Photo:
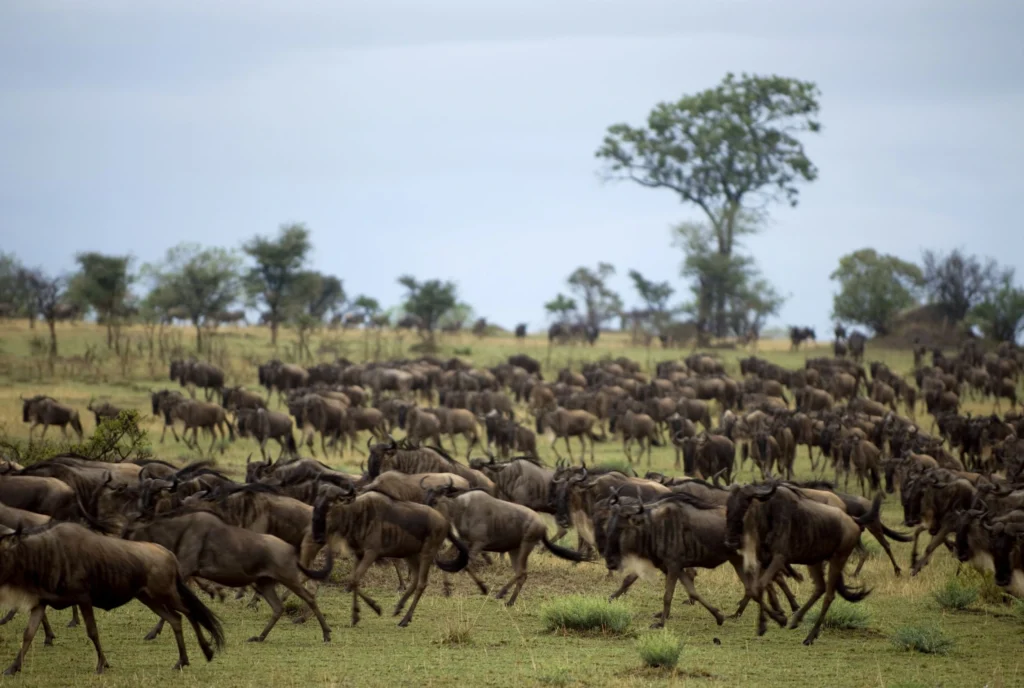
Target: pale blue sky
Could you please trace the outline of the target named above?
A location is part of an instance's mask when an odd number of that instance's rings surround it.
[[[185,240],[230,246],[295,219],[310,225],[316,246],[315,267],[341,276],[349,293],[365,292],[390,305],[400,299],[399,273],[454,279],[477,312],[507,326],[526,320],[534,330],[545,324],[542,303],[564,287],[563,279],[576,265],[610,261],[620,269],[614,284],[633,302],[626,275],[630,268],[677,283],[681,254],[670,246],[669,225],[694,215],[669,192],[600,183],[594,152],[607,125],[623,120],[638,124],[654,103],[716,84],[727,70],[782,74],[816,81],[821,87],[823,134],[807,143],[821,174],[795,210],[777,208],[770,229],[749,243],[765,273],[789,299],[778,322],[827,326],[833,285],[827,279],[841,254],[867,245],[916,260],[922,248],[964,247],[1015,266],[1024,276],[1024,237],[1015,203],[1022,187],[1024,84],[1024,2],[1006,1],[893,0],[850,3],[812,1],[540,0],[265,0],[7,0],[0,3],[0,247],[53,270],[70,269],[76,250],[129,251],[143,261],[158,259],[169,245]]]

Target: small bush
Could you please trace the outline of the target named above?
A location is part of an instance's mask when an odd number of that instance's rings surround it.
[[[676,666],[682,652],[682,641],[674,635],[664,631],[659,633],[650,633],[643,636],[637,641],[637,648],[640,655],[645,664],[650,667],[671,669]]]
[[[898,629],[891,639],[892,644],[899,649],[909,651],[911,650],[926,654],[946,654],[954,645],[953,641],[942,634],[939,629],[913,626],[906,626]]]
[[[859,630],[867,627],[869,619],[868,611],[862,605],[847,602],[836,599],[830,607],[822,624],[824,628],[838,630]],[[810,621],[815,623],[820,615],[820,610],[810,615]]]
[[[951,578],[944,586],[934,593],[934,598],[943,609],[957,611],[968,609],[978,600],[979,592],[977,587],[966,584],[957,578]]]
[[[471,643],[471,632],[468,626],[462,625],[458,625],[447,630],[441,637],[440,644],[451,646],[467,645]]]
[[[609,603],[602,598],[575,595],[552,601],[541,608],[541,616],[548,631],[595,631],[618,634],[624,633],[629,627],[631,620],[629,611],[619,603]]]

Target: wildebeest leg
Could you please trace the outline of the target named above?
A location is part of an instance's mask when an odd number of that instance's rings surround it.
[[[515,581],[516,586],[506,604],[509,607],[514,604],[527,578],[527,563],[529,555],[537,543],[536,541],[523,543],[520,547],[509,551],[510,558],[512,559],[515,574],[514,578],[502,588],[496,596],[497,599],[502,599],[506,593],[510,585]]]
[[[52,646],[56,637],[49,623],[47,616],[44,611],[41,623],[44,631],[44,646]]]
[[[944,522],[937,533],[933,536],[921,558],[912,567],[911,572],[911,576],[916,576],[924,567],[929,561],[932,554],[936,548],[942,544],[946,544],[946,538],[953,528],[948,523]]]
[[[39,604],[32,608],[26,628],[24,632],[22,645],[19,652],[14,661],[5,671],[4,675],[10,676],[18,673],[21,669],[24,657],[37,631],[45,612],[45,604]]]
[[[297,583],[288,581],[281,581],[281,584],[292,591],[303,601],[316,617],[321,627],[324,642],[330,642],[331,638],[331,630],[322,614],[317,604],[314,596],[310,594],[307,590]]]
[[[557,434],[552,441],[550,445],[550,449],[554,451],[556,458],[560,460],[562,458],[559,453],[556,445],[558,440]],[[570,453],[570,462],[571,460],[571,451]]]
[[[572,453],[571,448],[569,435],[568,434],[564,436],[564,440],[567,448],[567,452],[571,462]],[[583,442],[582,436],[580,436],[581,445]],[[583,454],[580,455],[583,457]],[[584,450],[585,452],[585,445]]]
[[[624,578],[618,590],[617,590],[609,596],[609,603],[627,592],[628,590],[639,578],[638,574],[632,573]]]
[[[414,612],[422,595],[426,588],[428,582],[429,570],[432,564],[431,557],[420,555],[417,558],[418,559],[419,567],[414,596],[408,610],[403,618],[398,625],[400,627],[406,627],[411,621]],[[400,611],[403,603],[401,599],[399,605],[395,613],[396,614]],[[411,564],[413,558],[409,558]]]
[[[811,645],[818,636],[831,604],[835,597],[836,592],[848,554],[841,556],[833,557],[829,565],[828,578],[824,599],[816,621],[810,632],[803,642],[804,645]],[[818,564],[819,574],[814,574],[816,589],[819,585],[816,577],[824,573],[819,569],[825,564]]]
[[[786,598],[790,606],[792,611],[798,610],[800,605],[798,603],[795,596],[782,576],[779,576],[775,582]]]
[[[666,572],[666,576],[665,589],[663,597],[663,609],[660,616],[651,624],[651,628],[663,628],[669,616],[676,583],[681,573],[681,572],[673,568],[669,568]]]
[[[145,636],[144,635],[144,640],[150,641],[156,639],[161,632],[163,627],[165,623],[164,619],[161,617],[156,626]]]
[[[163,601],[158,601],[145,593],[140,593],[137,599],[170,625],[174,634],[180,658],[173,668],[179,670],[189,665],[189,661],[183,637],[180,614],[170,605]],[[212,651],[207,644],[195,622],[193,620],[192,625],[204,654],[209,660],[212,656]],[[179,599],[178,606],[183,606]],[[83,606],[83,616],[85,616],[85,611]]]
[[[363,555],[352,574],[348,587],[353,592],[352,621],[352,626],[355,626],[359,620],[359,615],[358,598],[362,597],[372,606],[376,604],[368,597],[360,593],[359,588],[359,583],[362,577],[373,563],[377,556],[375,551],[367,550]]]
[[[826,591],[824,568],[825,564],[822,562],[806,566],[811,575],[814,585],[814,590],[803,606],[791,617],[788,626],[789,630],[797,628],[806,614],[821,597]],[[824,608],[819,616],[819,622],[825,610]],[[817,628],[819,624],[817,622],[814,627]]]
[[[629,450],[629,445],[630,443],[627,437],[626,433],[623,433],[623,451],[626,456],[628,461],[632,464],[632,459],[631,454]]]
[[[0,626],[5,625],[11,621],[15,617],[17,613],[17,609],[12,609],[2,618],[0,618]]]
[[[49,426],[50,425],[44,424],[43,423],[43,428],[42,432],[40,436],[40,441],[44,438]]]
[[[283,605],[275,590],[275,583],[273,580],[264,578],[257,581],[255,587],[258,593],[266,600],[272,611],[271,617],[261,633],[257,636],[250,637],[247,642],[263,642],[269,633],[276,624],[282,615],[284,610]]]
[[[208,452],[211,457],[213,456],[213,451],[214,447],[218,440],[218,430],[216,425],[210,427],[212,437],[210,446]],[[221,429],[221,436],[226,439],[223,429]]]
[[[72,607],[72,619],[68,623],[66,628],[75,628],[79,626],[79,620],[78,605]]]
[[[87,635],[94,645],[97,655],[97,664],[96,673],[101,674],[109,665],[105,657],[101,646],[93,612],[92,606],[86,603],[81,605],[81,612],[86,628]]]
[[[911,564],[912,566],[916,565],[918,553],[917,552],[918,540],[920,533],[924,531],[927,528],[923,524],[916,527],[912,535],[912,543]]]
[[[392,560],[392,564],[393,564],[398,581],[397,592],[401,593],[407,588],[403,580],[398,560]]]
[[[700,604],[712,614],[718,626],[724,624],[724,617],[718,609],[712,606],[697,593],[693,580],[684,569],[678,576],[690,598]],[[666,582],[665,610],[663,614],[663,620],[667,619],[671,600]]]

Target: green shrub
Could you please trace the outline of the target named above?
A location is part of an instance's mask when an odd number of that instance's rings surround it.
[[[926,654],[946,654],[954,645],[953,641],[945,636],[936,628],[912,626],[905,626],[898,629],[891,639],[892,644],[899,649],[907,651],[911,650]]]
[[[602,598],[574,595],[555,600],[543,606],[541,610],[541,617],[549,631],[561,630],[576,631],[600,631],[606,633],[622,634],[627,630],[631,621],[630,612],[620,603],[609,603]]]
[[[947,581],[945,585],[933,594],[934,598],[943,609],[958,611],[968,609],[979,599],[979,588],[966,584],[958,578],[954,577]]]
[[[866,628],[869,620],[869,615],[866,609],[860,604],[856,604],[836,599],[830,607],[822,625],[825,628],[839,630],[857,630]],[[816,623],[820,614],[820,610],[810,615],[809,620]]]
[[[644,663],[650,667],[671,669],[676,666],[682,652],[682,643],[680,639],[671,633],[663,631],[656,633],[650,633],[643,636],[637,641],[637,649]]]

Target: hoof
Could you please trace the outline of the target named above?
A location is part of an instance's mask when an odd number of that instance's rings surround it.
[[[650,627],[652,629],[657,629],[664,628],[664,622],[660,620],[658,620],[651,624]]]
[[[13,676],[20,672],[20,668],[10,667],[4,671],[4,676]]]
[[[331,638],[330,634],[324,634],[323,638],[323,642],[325,643],[329,643],[331,642]]]
[[[44,641],[44,646],[47,647],[52,647],[54,644],[54,639],[52,638],[46,638]]]
[[[188,665],[188,663],[179,661],[179,662],[175,664],[172,668],[173,670],[180,671],[184,668],[183,667]]]
[[[263,639],[258,636],[254,636],[249,638],[248,638],[247,642],[257,643],[263,641]]]
[[[398,627],[403,628],[407,627],[409,623],[409,620],[405,619],[404,619],[398,623]]]
[[[725,617],[720,614],[715,614],[714,617],[718,626],[722,626],[724,624],[725,618]]]
[[[147,641],[151,641],[156,639],[158,634],[150,632],[145,637],[144,635],[144,640]]]
[[[814,643],[814,638],[810,637],[808,637],[803,641],[803,645],[808,646],[809,646]]]
[[[69,628],[75,628],[79,626],[79,622],[78,621],[73,619],[74,620],[69,621],[66,627]]]
[[[481,585],[483,586],[479,586],[479,590],[481,594],[486,596],[489,592],[489,589],[485,586]]]
[[[509,599],[511,600],[506,601],[504,606],[507,608],[513,606],[515,602],[515,600],[513,599]]]

